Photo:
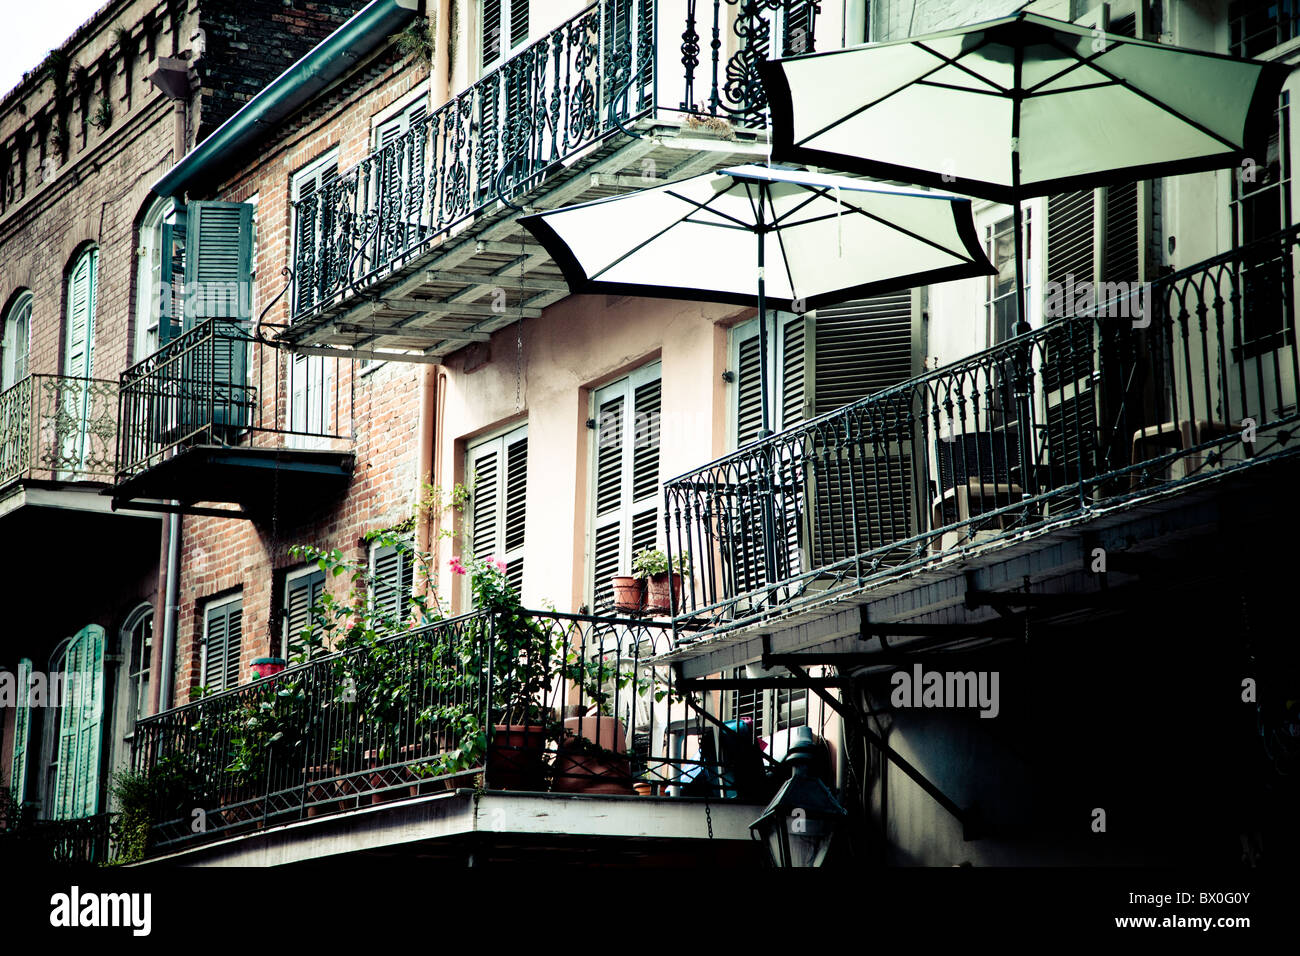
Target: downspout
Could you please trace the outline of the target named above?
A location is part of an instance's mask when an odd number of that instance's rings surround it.
[[[441,479],[440,442],[439,386],[441,367],[437,365],[424,365],[422,371],[420,387],[416,486],[417,502],[424,499],[424,481],[438,488]],[[436,0],[429,14],[433,18],[436,46],[431,67],[430,86],[431,112],[448,101],[449,94],[449,0]],[[441,501],[436,501],[432,514],[422,514],[417,522],[416,547],[420,553],[431,553],[441,525]],[[425,584],[431,593],[434,589],[434,581],[431,577]],[[438,572],[438,560],[434,554],[433,574]]]

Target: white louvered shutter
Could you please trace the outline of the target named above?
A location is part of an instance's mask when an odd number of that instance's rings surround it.
[[[521,590],[524,578],[526,541],[528,448],[527,425],[472,446],[468,451],[467,472],[471,478],[471,490],[469,506],[471,555],[480,560],[494,558],[505,561],[507,581],[518,594]]]
[[[593,398],[596,425],[593,486],[593,527],[591,539],[589,591],[596,613],[613,611],[613,597],[610,577],[629,573],[633,554],[644,548],[654,548],[658,539],[661,405],[661,365],[657,362],[640,369],[628,377],[595,391]]]
[[[98,812],[100,803],[100,773],[104,708],[104,690],[103,669],[106,637],[102,627],[90,625],[78,632],[66,647],[62,666],[65,682],[63,704],[59,716],[57,769],[50,818],[64,820],[92,816]]]

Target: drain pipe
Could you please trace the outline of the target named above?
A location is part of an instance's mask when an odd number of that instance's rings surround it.
[[[151,666],[154,670],[152,714],[172,707],[175,652],[178,612],[181,517],[178,511],[180,503],[174,500],[170,504],[174,510],[167,515],[165,527],[166,544],[164,584],[162,590],[162,629],[151,656]],[[192,79],[192,61],[176,57],[159,57],[158,68],[149,78],[153,85],[172,101],[174,122],[174,164],[179,163],[189,150],[189,103]],[[202,38],[198,36],[199,44],[194,60],[203,54]]]

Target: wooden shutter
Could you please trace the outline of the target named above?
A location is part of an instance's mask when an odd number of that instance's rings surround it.
[[[390,619],[398,627],[404,624],[410,612],[414,580],[414,566],[408,552],[393,545],[385,545],[372,550],[372,599],[375,610],[382,616]]]
[[[313,609],[325,590],[326,574],[323,570],[316,570],[305,574],[301,574],[287,581],[284,604],[284,621],[285,647],[287,652],[292,653],[292,647],[300,638],[303,631],[313,622]]]
[[[64,375],[75,378],[91,378],[93,373],[93,352],[97,289],[98,249],[92,248],[83,253],[78,260],[68,281],[64,367]],[[70,386],[61,396],[62,413],[71,426],[64,435],[62,443],[62,463],[71,467],[71,472],[61,472],[62,477],[69,478],[82,468],[87,450],[87,422],[89,414],[90,389]]]
[[[245,203],[213,202],[194,202],[188,206],[185,311],[184,328],[188,330],[206,319],[217,318],[249,319],[251,315],[251,295],[252,205]]]
[[[292,262],[296,276],[294,284],[295,315],[311,307],[317,302],[321,275],[329,264],[328,239],[333,229],[332,210],[324,198],[313,202],[304,202],[320,193],[323,188],[338,177],[337,151],[316,160],[294,175],[290,184],[290,197],[294,207]],[[311,267],[314,258],[315,274]]]
[[[811,477],[815,507],[805,509],[808,524],[805,531],[813,567],[826,566],[911,536],[914,525],[912,493],[912,436],[888,425],[906,415],[877,414],[859,418],[853,432],[866,439],[847,447],[813,449],[818,464]],[[814,338],[811,361],[812,406],[816,415],[828,413],[906,381],[913,376],[917,322],[915,297],[910,290],[849,302],[818,310],[812,327]]]
[[[526,43],[529,37],[530,26],[529,7],[529,0],[510,0],[510,44],[512,49]]]
[[[242,647],[242,597],[231,601],[209,606],[206,615],[202,683],[215,692],[239,685]]]
[[[14,731],[11,756],[10,795],[16,807],[21,808],[26,800],[26,787],[28,775],[31,729],[31,714],[29,704],[29,684],[33,666],[31,660],[24,658],[19,661],[17,673],[17,689],[18,697],[15,704]]]
[[[61,669],[64,675],[64,697],[59,719],[57,769],[51,818],[64,820],[90,816],[98,813],[100,801],[100,774],[104,705],[104,674],[105,633],[102,627],[90,624],[75,635],[66,648]]]
[[[506,562],[507,581],[518,593],[522,587],[525,563],[526,493],[528,454],[527,426],[470,447],[466,471],[471,476],[470,533],[471,554],[482,561],[493,557]]]
[[[659,362],[640,369],[628,377],[596,391],[593,397],[596,424],[593,489],[593,516],[589,586],[595,611],[613,611],[613,598],[610,577],[630,573],[631,558],[638,550],[655,547],[658,538],[661,384]]]
[[[481,32],[481,68],[486,70],[502,57],[502,35],[503,31],[502,12],[502,0],[484,0],[482,7]]]

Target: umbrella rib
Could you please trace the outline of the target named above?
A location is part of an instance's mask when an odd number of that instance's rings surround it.
[[[635,245],[588,277],[589,281],[596,279],[661,237],[669,231],[684,222],[696,208],[703,208],[693,201],[671,191],[665,191],[669,195],[688,203],[693,207],[681,216],[641,242]],[[716,198],[729,190],[722,190],[712,198]],[[709,210],[716,213],[716,210]]]
[[[948,254],[963,261],[970,262],[975,261],[968,255],[954,250],[942,244],[854,205],[850,202],[841,203],[848,212],[862,215],[869,219]],[[836,214],[828,213],[823,216],[797,223],[785,228],[792,229],[800,225],[805,225],[831,218]],[[829,199],[829,191],[823,191],[822,195]],[[808,187],[815,190],[819,187]]]
[[[1026,96],[1035,95],[1040,88],[1052,82],[1070,72],[1085,66],[1091,66],[1094,60],[1107,51],[1102,50],[1085,57],[1080,56],[1077,51],[1072,50],[1068,47],[1059,44],[1058,47],[1074,57],[1076,62],[1047,77],[1030,87],[1026,87],[1022,92]]]
[[[804,145],[810,140],[848,121],[858,115],[873,108],[888,99],[900,93],[949,65],[954,66],[982,80],[978,74],[952,59],[934,51],[920,43],[911,44],[940,59],[940,64],[876,99],[841,116],[825,126],[800,139],[795,145]],[[973,53],[990,42],[985,38],[980,44],[961,54],[963,56]]]
[[[775,228],[780,228],[785,220],[818,199],[821,195],[813,190],[809,190],[813,193],[785,213],[781,214],[777,214],[773,205],[774,216],[772,224]],[[806,189],[810,188],[805,184],[801,184]]]
[[[665,190],[665,194],[673,197],[696,207],[696,211],[705,211],[736,224],[732,227],[721,223],[702,222],[697,220],[692,220],[697,224],[722,228],[737,228],[752,231],[752,227],[741,219],[713,208],[709,208],[707,203],[702,204],[698,201],[671,190]],[[715,194],[714,198],[728,191],[733,187]],[[689,217],[692,213],[688,212],[679,223]]]
[[[1116,75],[1093,60],[1089,65],[1134,95],[1149,102],[1161,110],[1208,136],[1222,143],[1232,151],[1238,151],[1240,147],[1196,121],[1186,116],[1181,112],[1155,98],[1155,97],[1135,87],[1126,80]],[[1052,44],[1068,52],[1068,49],[1053,38]]]

